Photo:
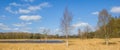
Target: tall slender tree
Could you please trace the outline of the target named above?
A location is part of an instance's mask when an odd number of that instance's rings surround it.
[[[71,31],[71,27],[72,17],[73,17],[71,13],[69,12],[67,7],[66,6],[63,17],[61,21],[61,28],[62,32],[66,35],[66,45],[68,48],[68,36]]]
[[[103,29],[102,33],[103,32],[105,36],[105,44],[108,45],[109,41],[109,39],[108,41],[109,36],[106,25],[107,25],[110,20],[110,16],[107,11],[108,10],[104,9],[103,10],[99,12],[98,19],[98,23],[99,29]]]

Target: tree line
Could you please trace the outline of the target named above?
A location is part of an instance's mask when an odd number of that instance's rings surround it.
[[[93,32],[94,31],[90,32],[86,31],[85,32],[81,32],[80,28],[79,30],[78,28],[78,37],[81,38],[85,39],[86,38],[105,38],[105,36],[109,37],[110,38],[120,38],[120,17],[111,17],[111,20],[105,25],[107,34],[105,33],[104,32],[104,26],[101,26],[100,28]],[[90,30],[92,29],[84,28]]]
[[[0,32],[0,39],[42,39],[46,38],[46,34],[34,33],[22,32]],[[47,38],[58,38],[58,35],[47,35]]]

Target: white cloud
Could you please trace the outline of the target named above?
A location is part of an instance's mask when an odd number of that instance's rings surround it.
[[[38,5],[41,7],[51,7],[51,6],[48,2],[44,2]]]
[[[35,6],[29,6],[28,9],[32,11],[40,10],[45,7],[50,7],[51,6],[48,2],[44,2],[40,4]]]
[[[21,1],[30,2],[34,2],[34,0],[23,0]]]
[[[10,31],[19,32],[32,32],[30,30],[33,28],[27,27],[21,27],[23,28],[18,27],[16,28],[14,28]]]
[[[9,6],[8,5],[5,9],[9,12],[15,14],[25,14],[32,13],[32,12],[40,10],[44,8],[45,7],[51,7],[51,6],[48,2],[44,2],[37,5],[24,4],[18,4],[14,2],[12,3],[10,3]],[[16,8],[18,9],[15,9],[13,12],[13,7]],[[23,8],[24,6],[24,10]],[[18,6],[19,6],[20,7],[18,7]]]
[[[90,24],[84,22],[80,22],[72,25],[74,26],[73,27],[75,28],[87,26]]]
[[[11,13],[15,14],[19,14],[17,13],[22,14],[26,14],[31,13],[31,10],[25,9],[23,9],[19,8],[18,10],[14,11],[10,8],[12,7],[6,7],[6,10]]]
[[[40,10],[42,8],[39,6],[30,6],[29,5],[28,10],[33,11]]]
[[[15,14],[19,13],[17,11],[13,11],[9,5],[8,7],[4,8],[9,12]]]
[[[42,17],[38,15],[23,15],[19,17],[21,20],[28,21],[36,21],[41,19]]]
[[[20,4],[15,3],[17,2],[13,2],[8,5],[15,6],[23,6]]]
[[[25,28],[21,28],[20,31],[25,32],[29,32],[31,31],[28,31],[32,29],[28,27],[23,27]]]
[[[21,27],[26,26],[33,23],[30,22],[26,23],[22,22],[23,23],[17,23],[12,25],[14,26]]]
[[[44,27],[40,27],[37,29],[41,30],[42,29],[47,29]]]
[[[84,32],[84,28],[88,26],[91,30],[91,31],[95,31],[96,30],[95,27],[94,27],[88,23],[84,22],[80,22],[72,25],[74,29],[75,28],[80,28],[82,32],[83,30]]]
[[[0,23],[0,30],[10,30],[10,28],[6,25],[2,23]]]
[[[62,31],[58,28],[54,30],[53,29],[54,34],[57,34],[62,35]]]
[[[112,9],[110,11],[113,13],[120,13],[120,6],[115,6],[117,7],[112,7]]]
[[[32,11],[25,9],[27,10],[23,9],[19,9],[19,11],[18,12],[22,14],[26,14],[31,12]]]
[[[8,31],[13,32],[11,31],[22,32],[31,32],[29,31],[33,28],[28,27],[24,26],[26,27],[9,27],[6,25],[2,23],[0,23],[0,30]],[[26,24],[30,24],[32,23],[28,23]]]
[[[97,12],[92,12],[93,15],[98,15],[100,13],[96,11]]]
[[[27,23],[21,23],[13,24],[14,27],[10,29],[12,30],[9,31],[18,32],[33,32],[31,31],[32,29],[33,28],[26,26],[33,23],[29,22]],[[15,27],[16,26],[18,27]]]
[[[0,20],[4,20],[7,19],[5,15],[1,15],[3,16],[0,16]]]
[[[19,30],[19,28],[13,28],[13,31]]]
[[[49,28],[43,27],[38,27],[36,32],[35,30],[35,33],[43,33],[44,31],[48,31],[50,34],[49,30],[50,32]]]

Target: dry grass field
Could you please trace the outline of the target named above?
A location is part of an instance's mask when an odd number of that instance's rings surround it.
[[[66,48],[65,43],[0,43],[0,50],[120,50],[120,38],[112,38],[111,40],[110,38],[110,42],[109,46],[106,46],[104,43],[104,39],[83,39],[85,40],[77,39],[69,39],[69,47],[67,47]],[[62,40],[64,40],[63,38]]]

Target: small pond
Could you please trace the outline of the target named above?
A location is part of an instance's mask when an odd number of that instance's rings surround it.
[[[0,40],[0,43],[64,43],[64,41],[62,40]]]

